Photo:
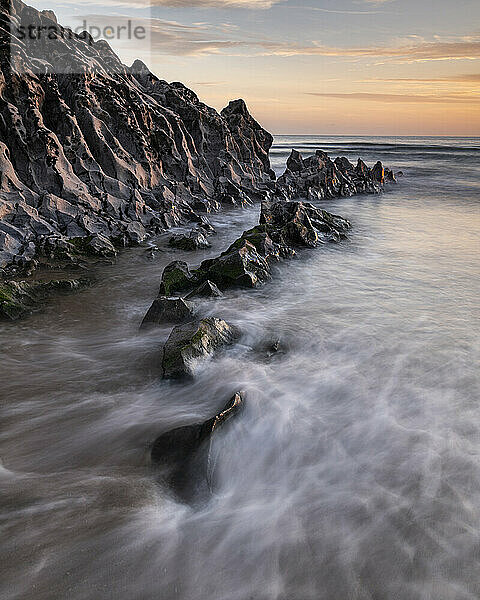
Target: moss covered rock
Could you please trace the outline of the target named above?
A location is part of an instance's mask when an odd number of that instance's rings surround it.
[[[233,344],[240,336],[240,330],[220,319],[211,317],[200,320],[179,325],[173,329],[164,347],[162,364],[163,378],[173,378],[192,377],[198,365],[223,347]]]

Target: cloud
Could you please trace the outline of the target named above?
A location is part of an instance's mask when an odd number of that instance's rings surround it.
[[[360,47],[339,47],[323,45],[316,40],[304,45],[261,37],[224,23],[217,26],[204,23],[187,24],[159,19],[135,18],[135,23],[141,24],[148,30],[152,45],[152,50],[160,54],[176,56],[201,56],[211,54],[226,54],[232,56],[276,56],[280,57],[303,56],[317,56],[356,60],[367,59],[388,62],[403,63],[448,60],[480,59],[480,34],[458,38],[426,40],[413,36],[401,45]],[[131,17],[119,15],[113,16],[93,14],[75,17],[98,26],[115,25],[121,21],[131,20]]]
[[[480,83],[480,74],[465,74],[461,75],[457,75],[435,78],[374,78],[360,81],[363,83],[383,82],[394,83],[418,83],[422,84],[437,83]]]
[[[239,9],[262,10],[270,9],[273,6],[287,0],[101,0],[100,4],[97,0],[84,0],[81,5],[98,5],[116,7],[127,6],[131,8],[146,8],[158,6],[177,8],[201,8],[224,9]],[[77,0],[63,0],[61,4],[77,4]]]
[[[430,103],[453,104],[470,104],[480,102],[480,96],[473,95],[469,96],[462,96],[448,95],[442,96],[411,94],[395,94],[373,93],[323,93],[309,92],[308,95],[326,98],[330,98],[348,100],[353,100],[388,103]]]
[[[365,15],[380,14],[384,14],[386,11],[374,10],[365,10],[361,11],[351,10],[341,10],[329,9],[317,7],[305,7],[309,9],[308,10],[330,14],[349,15]],[[295,6],[291,8],[296,8]]]
[[[284,0],[153,0],[149,3],[153,6],[185,7],[192,8],[199,7],[208,8],[234,8],[257,9],[268,9]]]
[[[279,44],[266,49],[266,53],[281,56],[305,55],[331,57],[339,57],[357,59],[365,58],[378,59],[405,63],[414,62],[449,60],[474,60],[480,58],[480,35],[475,35],[447,41],[438,40],[432,41],[421,40],[414,43],[395,46],[349,47],[335,47],[323,45],[315,42],[308,46],[300,46],[285,44]]]

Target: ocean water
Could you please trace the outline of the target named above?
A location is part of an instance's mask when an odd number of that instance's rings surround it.
[[[96,267],[97,286],[55,299],[42,311],[19,323],[0,325],[2,424],[0,432],[0,597],[4,600],[462,600],[480,598],[480,139],[278,136],[272,154],[273,167],[280,173],[292,146],[306,153],[320,148],[352,160],[381,161],[405,175],[383,194],[324,201],[321,206],[352,221],[353,228],[348,241],[299,253],[298,259],[280,264],[271,283],[257,290],[233,292],[200,307],[203,312],[234,322],[243,332],[241,343],[202,368],[194,382],[175,384],[159,380],[161,350],[170,328],[140,334],[138,324],[157,293],[162,270],[171,259],[185,259],[194,264],[223,250],[239,233],[257,221],[259,207],[228,211],[212,217],[219,230],[211,250],[191,255],[167,249],[164,236],[157,240],[159,252],[138,248],[125,251],[116,264]],[[157,480],[147,458],[150,445],[164,430],[209,418],[240,388],[247,392],[246,410],[215,441],[217,486],[210,501],[192,506],[179,503]],[[280,338],[283,352],[265,361],[255,348],[271,338]]]

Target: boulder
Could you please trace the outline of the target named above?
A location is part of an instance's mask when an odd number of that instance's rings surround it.
[[[235,243],[225,252],[217,258],[205,261],[200,266],[198,273],[204,280],[209,280],[215,283],[222,291],[231,288],[253,288],[270,279],[271,277],[270,267],[266,259],[258,253],[254,245],[247,240],[241,239]]]
[[[195,286],[196,281],[194,276],[190,271],[187,263],[180,261],[174,261],[167,265],[163,271],[159,295],[162,296],[172,296],[178,293],[189,291]]]
[[[198,230],[192,230],[186,235],[181,234],[172,236],[169,241],[169,245],[174,248],[186,251],[193,251],[201,249],[207,249],[211,247],[211,245],[208,241],[205,234]]]
[[[171,488],[176,495],[185,501],[191,500],[200,489],[211,489],[213,484],[213,472],[209,471],[210,457],[210,443],[213,435],[233,417],[239,413],[244,403],[244,396],[242,392],[237,392],[217,415],[203,422],[176,428],[163,434],[155,440],[151,450],[151,462],[157,467],[162,482]]]
[[[384,183],[385,179],[385,171],[383,165],[379,160],[374,166],[372,169],[371,173],[373,180],[379,183]]]
[[[338,241],[344,238],[351,225],[345,218],[334,215],[305,202],[263,202],[261,210],[260,223],[265,225],[271,238],[276,242],[288,247],[306,247],[315,248],[318,244],[330,241]]]
[[[141,325],[142,330],[156,325],[162,325],[166,323],[181,323],[192,318],[194,314],[193,305],[187,301],[181,298],[174,298],[158,297],[153,303],[144,318]]]
[[[214,283],[208,280],[207,280],[194,290],[186,296],[186,300],[198,298],[207,298],[222,297],[223,295],[222,293]]]
[[[235,327],[218,318],[209,317],[204,319],[176,326],[172,331],[164,347],[162,365],[163,377],[169,379],[175,379],[194,376],[197,366],[222,348],[234,344],[240,337],[240,331]]]

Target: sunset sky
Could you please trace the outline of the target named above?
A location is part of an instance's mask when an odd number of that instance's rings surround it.
[[[151,50],[138,41],[118,40],[111,44],[128,65],[138,56],[162,79],[182,82],[194,89],[202,100],[220,110],[230,99],[243,97],[258,120],[274,133],[413,135],[480,135],[480,0],[154,0],[153,4],[138,0],[26,1],[40,9],[53,9],[62,23],[76,28],[85,18],[89,23],[114,26],[127,20],[151,26]]]

